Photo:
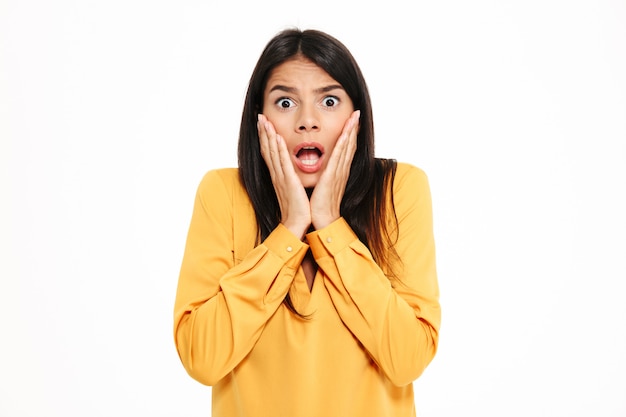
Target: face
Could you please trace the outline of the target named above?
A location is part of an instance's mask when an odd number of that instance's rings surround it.
[[[285,62],[274,69],[270,75],[265,88],[262,112],[274,126],[278,134],[285,139],[295,170],[305,188],[315,187],[326,165],[346,122],[354,110],[352,101],[341,85],[317,65],[303,58],[297,58]]]

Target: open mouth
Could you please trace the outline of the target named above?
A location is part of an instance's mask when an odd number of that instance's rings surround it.
[[[294,160],[295,166],[299,168],[302,172],[309,173],[314,173],[319,171],[322,167],[325,152],[323,147],[320,143],[314,142],[303,142],[298,144],[294,150]]]
[[[304,146],[296,153],[296,157],[303,165],[310,166],[317,164],[323,152],[318,148],[314,146]]]

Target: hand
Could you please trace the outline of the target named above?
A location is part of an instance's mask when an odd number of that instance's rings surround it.
[[[277,134],[273,125],[265,116],[260,114],[258,120],[257,126],[259,137],[261,154],[268,167],[273,185],[277,196],[281,213],[281,223],[297,236],[303,238],[311,223],[311,211],[308,196],[293,166],[288,149],[283,138]]]
[[[311,211],[311,222],[316,230],[320,229],[328,225],[340,217],[340,207],[350,173],[351,164],[356,150],[360,111],[356,110],[346,122],[343,130],[335,145],[327,165],[312,193],[310,201]]]

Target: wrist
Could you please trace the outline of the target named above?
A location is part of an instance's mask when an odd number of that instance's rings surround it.
[[[294,222],[284,221],[286,222],[281,222],[288,230],[301,240],[303,240],[304,237],[309,228],[310,224],[306,224],[302,222]]]
[[[325,216],[314,220],[312,223],[315,230],[318,230],[322,229],[326,227],[338,219],[341,216]]]

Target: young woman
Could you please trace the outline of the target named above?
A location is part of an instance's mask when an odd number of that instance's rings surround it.
[[[362,73],[349,51],[336,39],[320,31],[283,30],[265,48],[253,72],[243,110],[238,149],[239,168],[209,170],[199,185],[183,258],[175,304],[174,338],[180,359],[190,376],[213,389],[212,416],[288,416],[292,417],[415,416],[412,382],[418,377],[436,354],[440,320],[430,193],[426,174],[412,165],[374,157],[374,134],[370,98]]]

